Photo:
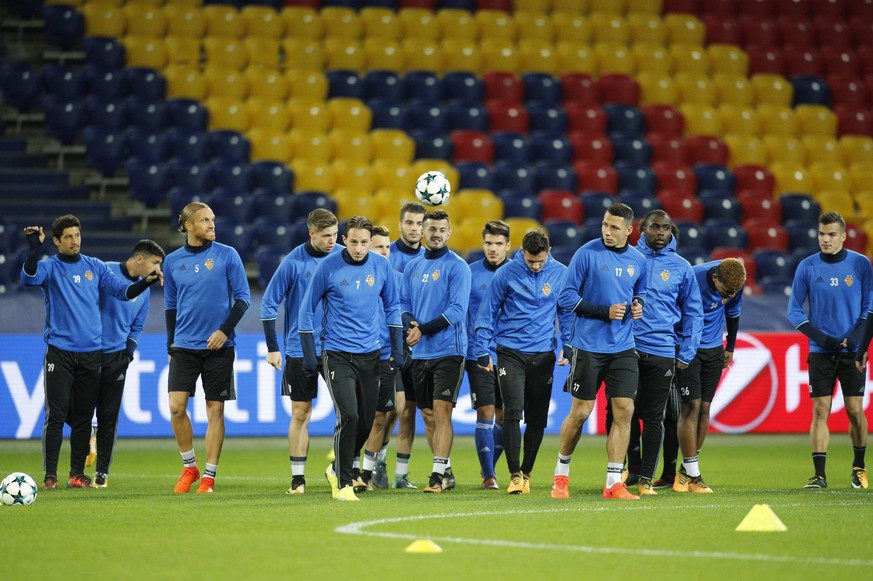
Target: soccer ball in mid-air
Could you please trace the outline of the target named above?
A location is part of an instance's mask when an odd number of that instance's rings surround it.
[[[27,474],[20,472],[14,472],[3,479],[0,485],[0,500],[3,504],[8,506],[17,505],[32,505],[36,498],[38,490],[36,482]]]
[[[415,195],[424,205],[431,206],[439,206],[444,204],[448,201],[451,191],[451,185],[449,181],[443,173],[435,170],[431,170],[424,173],[417,179],[415,187]]]

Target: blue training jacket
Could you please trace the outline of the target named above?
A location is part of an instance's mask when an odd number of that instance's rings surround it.
[[[470,265],[471,277],[471,290],[467,321],[468,344],[466,358],[470,360],[476,360],[476,331],[475,324],[482,300],[497,270],[510,262],[506,260],[499,265],[493,265],[484,258]],[[496,345],[492,339],[488,349],[492,360],[496,362]]]
[[[137,344],[142,333],[149,311],[150,287],[140,295],[131,300],[121,301],[101,293],[100,300],[100,306],[103,334],[103,345],[102,350],[106,353],[113,353],[126,349],[128,341]],[[121,279],[136,282],[119,262],[106,262],[107,267]]]
[[[717,291],[712,280],[715,270],[721,262],[721,259],[698,265],[694,265],[693,269],[700,290],[704,316],[704,321],[699,348],[707,348],[722,347],[724,343],[723,332],[726,318],[736,318],[740,316],[743,297],[742,288],[732,299],[725,299]]]

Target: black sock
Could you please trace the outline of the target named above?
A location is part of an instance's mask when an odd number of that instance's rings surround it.
[[[363,470],[361,474],[363,482],[368,483],[371,481],[372,477],[372,470]]]
[[[815,473],[816,476],[826,477],[825,467],[826,463],[826,452],[820,452],[816,453],[812,453],[812,458],[814,463]]]
[[[854,458],[853,467],[860,468],[865,468],[865,459],[866,445],[864,446],[853,446]]]

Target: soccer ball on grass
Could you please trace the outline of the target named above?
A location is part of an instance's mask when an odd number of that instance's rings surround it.
[[[36,482],[27,474],[20,472],[15,472],[5,477],[0,484],[0,500],[3,504],[8,506],[17,505],[32,505],[36,498],[38,490]]]
[[[435,170],[424,172],[416,181],[415,190],[415,194],[418,200],[423,204],[427,206],[439,206],[447,203],[451,192],[451,185],[449,181],[443,173]]]

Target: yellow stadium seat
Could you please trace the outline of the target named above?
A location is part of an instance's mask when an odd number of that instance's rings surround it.
[[[289,91],[287,78],[283,72],[277,68],[255,67],[248,67],[244,72],[244,76],[246,80],[248,88],[248,95],[251,97],[261,97],[273,99],[284,100],[288,97]]]
[[[238,11],[235,7],[226,5],[210,4],[201,9],[206,24],[205,35],[208,36],[239,39],[245,34],[245,23]]]
[[[328,162],[301,158],[296,158],[291,162],[291,166],[295,174],[295,190],[300,191],[311,190],[332,193],[335,188],[334,171],[332,166]]]
[[[754,108],[742,105],[724,104],[717,107],[722,120],[722,126],[728,132],[740,135],[752,136],[757,137],[760,133],[761,127],[759,118],[757,112]]]
[[[630,29],[626,20],[621,16],[617,14],[598,12],[592,12],[588,19],[592,33],[592,41],[595,43],[614,43],[627,45],[630,39]]]
[[[238,69],[219,66],[208,66],[204,68],[203,76],[206,82],[207,91],[210,96],[216,96],[229,97],[242,100],[248,96],[248,84],[244,75]]]
[[[844,163],[843,151],[840,146],[840,142],[833,138],[814,135],[803,135],[800,140],[804,150],[807,164],[811,164],[817,162],[826,162],[841,165],[848,167],[851,162]]]
[[[552,8],[550,0],[514,0],[513,5],[515,12],[531,12],[545,14],[549,12]]]
[[[634,57],[626,45],[620,43],[604,42],[596,42],[593,49],[597,59],[597,68],[600,75],[611,74],[622,74],[633,75],[635,71]]]
[[[761,139],[756,136],[744,134],[729,133],[723,136],[723,140],[728,146],[730,152],[729,163],[731,167],[738,165],[750,164],[767,166],[767,153],[765,148]]]
[[[336,189],[332,196],[337,203],[337,216],[339,220],[347,220],[355,216],[365,216],[372,221],[381,219],[381,211],[379,203],[374,195],[370,192],[363,192],[354,188],[342,187]]]
[[[858,213],[865,218],[869,219],[873,218],[873,190],[856,190],[854,193],[853,198],[858,209]]]
[[[520,73],[537,72],[548,73],[553,75],[557,75],[560,67],[558,57],[553,44],[550,42],[539,40],[520,40],[518,44],[519,55],[521,60],[520,69]]]
[[[469,40],[478,40],[478,25],[476,20],[470,12],[460,9],[451,8],[437,11],[436,17],[439,24],[440,32],[439,38],[461,38]]]
[[[482,64],[481,55],[477,43],[471,40],[456,38],[446,38],[441,44],[442,62],[446,71],[450,70],[455,71],[463,71],[477,73],[482,72]],[[416,67],[407,67],[412,71]]]
[[[806,155],[800,140],[792,135],[782,135],[770,134],[764,136],[762,139],[767,155],[770,164],[776,163],[805,165],[806,161]]]
[[[127,24],[126,31],[126,35],[162,37],[166,32],[167,22],[162,8],[157,6],[138,4],[127,4],[122,8]]]
[[[510,242],[511,248],[521,248],[523,239],[526,234],[531,231],[541,230],[542,226],[537,220],[530,218],[511,217],[503,219],[510,227]]]
[[[706,28],[702,22],[694,15],[679,13],[671,13],[664,16],[664,23],[667,30],[667,34],[668,40],[671,45],[680,44],[689,44],[699,46],[703,46],[705,41],[706,33]]]
[[[124,12],[120,7],[102,3],[91,2],[81,7],[81,11],[85,19],[85,36],[106,36],[116,38],[123,36],[126,31],[126,18]]]
[[[244,22],[245,26],[245,35],[249,37],[263,37],[279,41],[285,34],[285,29],[286,23],[285,19],[281,17],[280,13],[271,7],[255,5],[245,5],[240,10],[240,15]]]
[[[401,46],[404,56],[406,70],[411,70],[428,71],[437,73],[443,70],[443,58],[440,50],[440,46],[436,41],[425,38],[420,39],[414,38],[408,38],[402,41]]]
[[[201,100],[205,99],[208,94],[206,82],[204,77],[197,67],[186,66],[169,66],[163,72],[165,78],[167,82],[167,98],[183,98]]]
[[[181,4],[168,4],[163,7],[163,10],[167,25],[166,34],[169,36],[190,37],[199,39],[204,35],[206,28],[206,21],[199,6],[192,6]]]
[[[663,45],[666,41],[667,31],[663,21],[659,15],[640,13],[634,13],[627,16],[627,23],[630,35],[630,41],[634,44],[641,43]]]
[[[331,117],[331,127],[334,129],[347,129],[366,132],[370,130],[372,119],[372,111],[362,100],[351,98],[332,98],[327,101],[327,107]]]
[[[587,73],[592,75],[597,74],[598,68],[597,57],[588,44],[581,42],[573,42],[563,41],[557,43],[556,50],[560,75],[577,72]]]
[[[383,38],[395,41],[401,40],[401,23],[396,15],[395,11],[388,8],[374,7],[365,7],[360,10],[359,15],[363,28],[363,38]]]
[[[288,133],[294,159],[305,159],[320,162],[330,162],[333,158],[333,147],[329,135],[323,132],[305,129],[293,129]]]
[[[524,12],[516,9],[514,16],[518,38],[519,41],[532,40],[553,43],[555,38],[555,32],[552,20],[549,16],[541,12]]]
[[[772,135],[770,134],[789,136],[793,137],[798,135],[798,121],[794,110],[788,106],[769,105],[759,105],[757,109],[761,123],[762,131],[764,135]]]
[[[334,180],[336,188],[346,188],[357,191],[361,194],[371,194],[375,189],[375,180],[370,163],[368,162],[352,160],[335,160],[332,165],[334,170]]]
[[[373,160],[389,160],[401,162],[408,165],[412,162],[415,154],[415,142],[405,131],[393,129],[375,129],[370,132],[370,137],[372,148]]]
[[[167,50],[162,38],[137,36],[129,35],[124,37],[122,42],[125,48],[126,60],[127,67],[146,67],[161,70],[167,65]]]
[[[789,193],[803,193],[809,195],[814,195],[815,189],[812,180],[806,169],[802,164],[776,162],[778,163],[771,163],[769,168],[776,180],[776,190],[777,194]]]
[[[418,174],[413,175],[413,169],[410,163],[402,160],[394,159],[379,159],[377,156],[372,163],[373,172],[377,191],[380,190],[402,190],[411,195],[412,189],[412,185]]]
[[[478,30],[478,37],[480,40],[497,40],[511,43],[516,41],[517,37],[516,23],[512,16],[505,12],[496,10],[477,10],[473,14]]]
[[[633,56],[636,69],[639,73],[655,73],[665,75],[671,75],[673,70],[673,62],[672,57],[668,51],[663,47],[657,44],[641,43],[634,43],[631,49]]]
[[[458,183],[459,174],[457,169],[446,160],[440,159],[421,158],[415,160],[412,164],[413,174],[417,177],[426,172],[432,170],[440,171],[445,175],[454,188]]]
[[[794,110],[797,118],[799,135],[817,135],[827,137],[835,137],[838,123],[836,115],[827,107],[819,105],[798,105]]]
[[[520,56],[514,43],[508,41],[504,41],[493,39],[485,39],[480,42],[480,50],[482,54],[482,68],[483,72],[494,71],[504,71],[517,74],[520,72],[521,62]]]
[[[361,20],[356,11],[350,8],[332,6],[323,8],[319,11],[324,25],[324,34],[326,38],[343,38],[349,40],[359,40],[362,34],[363,28]]]
[[[717,110],[711,106],[695,103],[688,103],[678,106],[685,120],[684,136],[705,135],[712,135],[717,136],[722,134],[722,127],[721,118]]]
[[[587,8],[589,12],[593,13],[597,12],[618,15],[624,14],[626,0],[587,0],[588,5]]]
[[[284,6],[280,12],[280,15],[285,22],[285,32],[286,38],[302,38],[314,40],[319,40],[323,37],[324,31],[324,24],[318,12],[313,8],[302,6]]]
[[[638,74],[636,78],[640,85],[641,89],[640,106],[658,104],[675,106],[678,102],[678,91],[675,83],[672,77],[667,74],[646,72]]]
[[[472,220],[478,225],[480,232],[482,224],[491,220],[499,220],[503,218],[504,205],[502,200],[490,190],[474,189],[462,189],[457,192],[452,201],[455,214],[463,221]]]
[[[755,103],[755,92],[753,86],[747,77],[738,75],[731,74],[717,73],[712,76],[712,80],[716,93],[716,99],[719,104],[726,104],[748,106],[753,106]]]
[[[640,13],[652,15],[661,15],[663,8],[663,4],[662,0],[627,0],[627,6],[626,10],[629,15]]]
[[[555,11],[552,15],[556,42],[590,43],[592,36],[592,32],[591,25],[588,19],[580,13],[564,12]]]
[[[366,131],[362,131],[347,129],[332,129],[328,135],[332,150],[334,160],[339,160],[363,162],[370,163],[372,156],[372,147],[370,137]]]
[[[251,153],[250,158],[252,162],[261,161],[277,161],[286,164],[292,160],[292,151],[290,141],[287,135],[284,131],[267,127],[254,127],[248,131],[247,136],[251,144]]]
[[[482,225],[474,220],[466,219],[466,215],[458,209],[458,203],[455,198],[450,200],[448,210],[454,219],[451,225],[451,233],[447,244],[449,249],[457,253],[463,257],[472,251],[481,250],[482,246],[482,238],[481,233]]]
[[[249,67],[255,67],[278,68],[281,62],[280,47],[280,41],[263,36],[249,36],[243,40]]]
[[[839,144],[843,157],[844,164],[849,167],[854,164],[860,162],[873,164],[873,138],[867,136],[853,135],[848,135],[839,138]]]
[[[405,55],[401,48],[400,44],[395,40],[382,37],[366,37],[363,42],[363,49],[365,56],[365,63],[364,70],[388,70],[400,73],[405,72]]]
[[[411,188],[399,188],[395,187],[387,188],[377,188],[373,195],[381,218],[380,225],[387,227],[393,232],[398,232],[398,227],[399,213],[403,204],[412,200]]]
[[[680,73],[675,75],[675,81],[680,103],[693,103],[707,105],[715,105],[716,99],[715,87],[708,77],[701,75],[685,73]]]
[[[281,42],[282,50],[284,54],[285,67],[296,69],[309,69],[320,70],[324,69],[326,59],[324,49],[320,40],[299,38],[286,38]]]
[[[287,82],[289,98],[294,99],[304,98],[320,102],[326,101],[329,90],[329,83],[324,72],[318,69],[306,68],[293,68],[285,71],[285,77]]]
[[[242,41],[232,39],[228,37],[207,36],[203,39],[202,44],[205,57],[205,64],[208,66],[218,66],[240,70],[244,69],[248,63],[248,56],[245,45]]]
[[[241,99],[217,95],[211,95],[204,103],[209,112],[209,130],[224,129],[238,131],[243,133],[247,132],[250,126],[250,121],[247,107]]]
[[[401,32],[398,40],[412,38],[418,38],[436,41],[440,39],[440,25],[434,12],[423,8],[403,8],[398,11],[398,16]],[[468,40],[475,41],[475,37]]]
[[[851,187],[851,178],[849,172],[845,167],[838,163],[819,161],[814,161],[808,165],[808,172],[810,175],[816,192],[827,190],[850,191]]]
[[[705,76],[709,74],[709,61],[708,56],[705,50],[699,46],[688,44],[670,44],[669,51],[673,60],[675,73],[686,73],[701,76]]]
[[[859,191],[870,190],[871,188],[870,184],[873,184],[873,164],[869,163],[856,163],[849,166],[849,171],[852,191]]]
[[[826,190],[820,192],[815,198],[820,203],[822,213],[831,211],[838,212],[846,221],[852,221],[857,213],[854,200],[852,196],[848,191],[838,190]]]
[[[167,62],[168,66],[175,65],[179,65],[195,67],[199,67],[201,62],[201,44],[199,38],[190,37],[166,36],[164,39],[164,43],[167,50]]]
[[[708,56],[709,64],[712,74],[720,73],[747,76],[749,67],[749,58],[746,52],[740,48],[734,45],[720,44],[709,44],[706,49]]]
[[[591,11],[589,5],[589,0],[552,0],[551,4],[553,12],[583,13],[587,13]]]
[[[284,135],[290,125],[290,117],[283,100],[264,97],[250,97],[246,101],[250,119],[250,124],[252,128],[272,129],[281,133]]]
[[[779,75],[765,74],[756,74],[751,76],[751,81],[755,91],[755,101],[757,105],[767,104],[788,107],[792,106],[793,94],[793,86],[783,77]]]
[[[363,72],[365,65],[366,57],[359,40],[345,37],[327,37],[324,42],[326,65],[326,69],[344,69],[359,72]]]
[[[327,133],[331,126],[331,113],[324,102],[318,100],[305,98],[293,98],[288,101],[287,105],[289,113],[291,117],[291,125],[292,129],[306,129],[315,132]]]

